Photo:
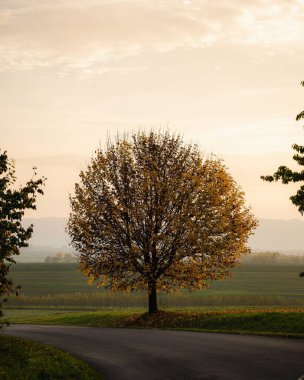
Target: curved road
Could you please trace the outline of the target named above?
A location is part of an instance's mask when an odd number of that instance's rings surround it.
[[[61,326],[23,325],[14,325],[6,329],[7,334],[28,338],[56,346],[88,362],[102,372],[108,380],[220,380],[273,380],[296,380],[304,374],[304,341],[292,339],[223,334],[201,333],[179,331],[121,329]]]

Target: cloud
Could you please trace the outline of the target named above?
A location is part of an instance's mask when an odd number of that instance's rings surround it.
[[[304,3],[300,1],[292,1],[288,2],[278,1],[276,2],[269,2],[268,6],[262,7],[256,7],[252,9],[245,9],[238,18],[238,20],[245,33],[245,38],[240,42],[252,45],[279,46],[285,47],[289,45],[301,44],[303,40],[304,36],[303,21],[304,23]]]
[[[148,52],[161,53],[179,49],[207,48],[218,45],[261,45],[286,47],[303,41],[304,35],[303,23],[304,19],[303,1],[291,0],[287,3],[282,0],[274,2],[263,0],[237,0],[233,2],[226,0],[195,0],[191,1],[167,0],[143,1],[49,0],[7,0],[0,3],[0,70],[18,71],[49,67],[54,68],[63,74],[71,72],[103,74],[104,68],[113,66],[126,67],[119,62],[126,57],[142,55]]]

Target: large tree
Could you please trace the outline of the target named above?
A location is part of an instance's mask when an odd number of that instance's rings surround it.
[[[13,283],[12,278],[8,277],[11,264],[15,263],[14,255],[20,255],[20,248],[28,246],[28,239],[32,236],[33,229],[32,225],[27,228],[23,227],[21,222],[25,209],[37,209],[35,204],[37,193],[43,194],[42,188],[45,178],[36,179],[36,173],[34,168],[34,176],[25,185],[16,188],[15,184],[16,180],[15,174],[14,163],[8,159],[7,152],[0,152],[0,318],[3,316],[2,310],[3,304],[6,301],[9,294],[17,290]]]
[[[168,133],[138,132],[129,137],[117,138],[114,143],[108,142],[106,150],[98,149],[86,170],[80,172],[80,183],[75,184],[75,195],[70,197],[71,211],[68,223],[68,229],[73,247],[78,255],[80,267],[91,283],[96,280],[98,285],[105,285],[116,290],[147,289],[150,314],[157,311],[157,290],[167,291],[185,288],[192,290],[207,287],[207,280],[222,278],[229,274],[231,268],[237,264],[240,256],[248,252],[247,240],[257,222],[244,202],[244,196],[226,169],[221,160],[211,157],[204,159],[197,146],[184,144],[180,136]]]
[[[285,166],[280,166],[277,170],[273,175],[261,176],[262,179],[269,182],[278,181],[280,180],[283,184],[287,184],[291,182],[304,182],[304,170],[296,171],[289,168]],[[304,184],[301,185],[296,194],[290,197],[291,202],[298,207],[299,212],[303,215],[304,213]],[[293,159],[301,166],[304,166],[304,146],[302,145],[295,144],[291,146],[296,153],[293,155]],[[296,121],[304,119],[304,110],[296,116]],[[304,86],[304,81],[302,81],[300,85]]]

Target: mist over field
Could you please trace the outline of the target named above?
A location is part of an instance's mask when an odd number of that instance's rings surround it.
[[[284,220],[261,219],[259,222],[259,226],[256,230],[254,236],[250,237],[249,244],[253,251],[274,251],[293,254],[304,254],[304,222],[298,219]]]
[[[249,243],[252,250],[257,252],[262,251],[266,251],[279,252],[289,254],[304,255],[304,222],[298,219],[284,220],[261,219],[254,235],[250,238]],[[25,225],[34,224],[34,232],[30,242],[30,246],[22,251],[21,255],[17,259],[18,262],[43,262],[47,256],[54,255],[59,252],[72,253],[72,249],[69,245],[69,237],[65,231],[67,218],[27,218],[23,220]]]

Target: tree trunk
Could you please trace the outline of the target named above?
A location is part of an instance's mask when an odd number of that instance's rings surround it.
[[[148,312],[149,314],[153,314],[158,312],[157,300],[156,283],[154,282],[150,284],[149,285],[149,308]]]

